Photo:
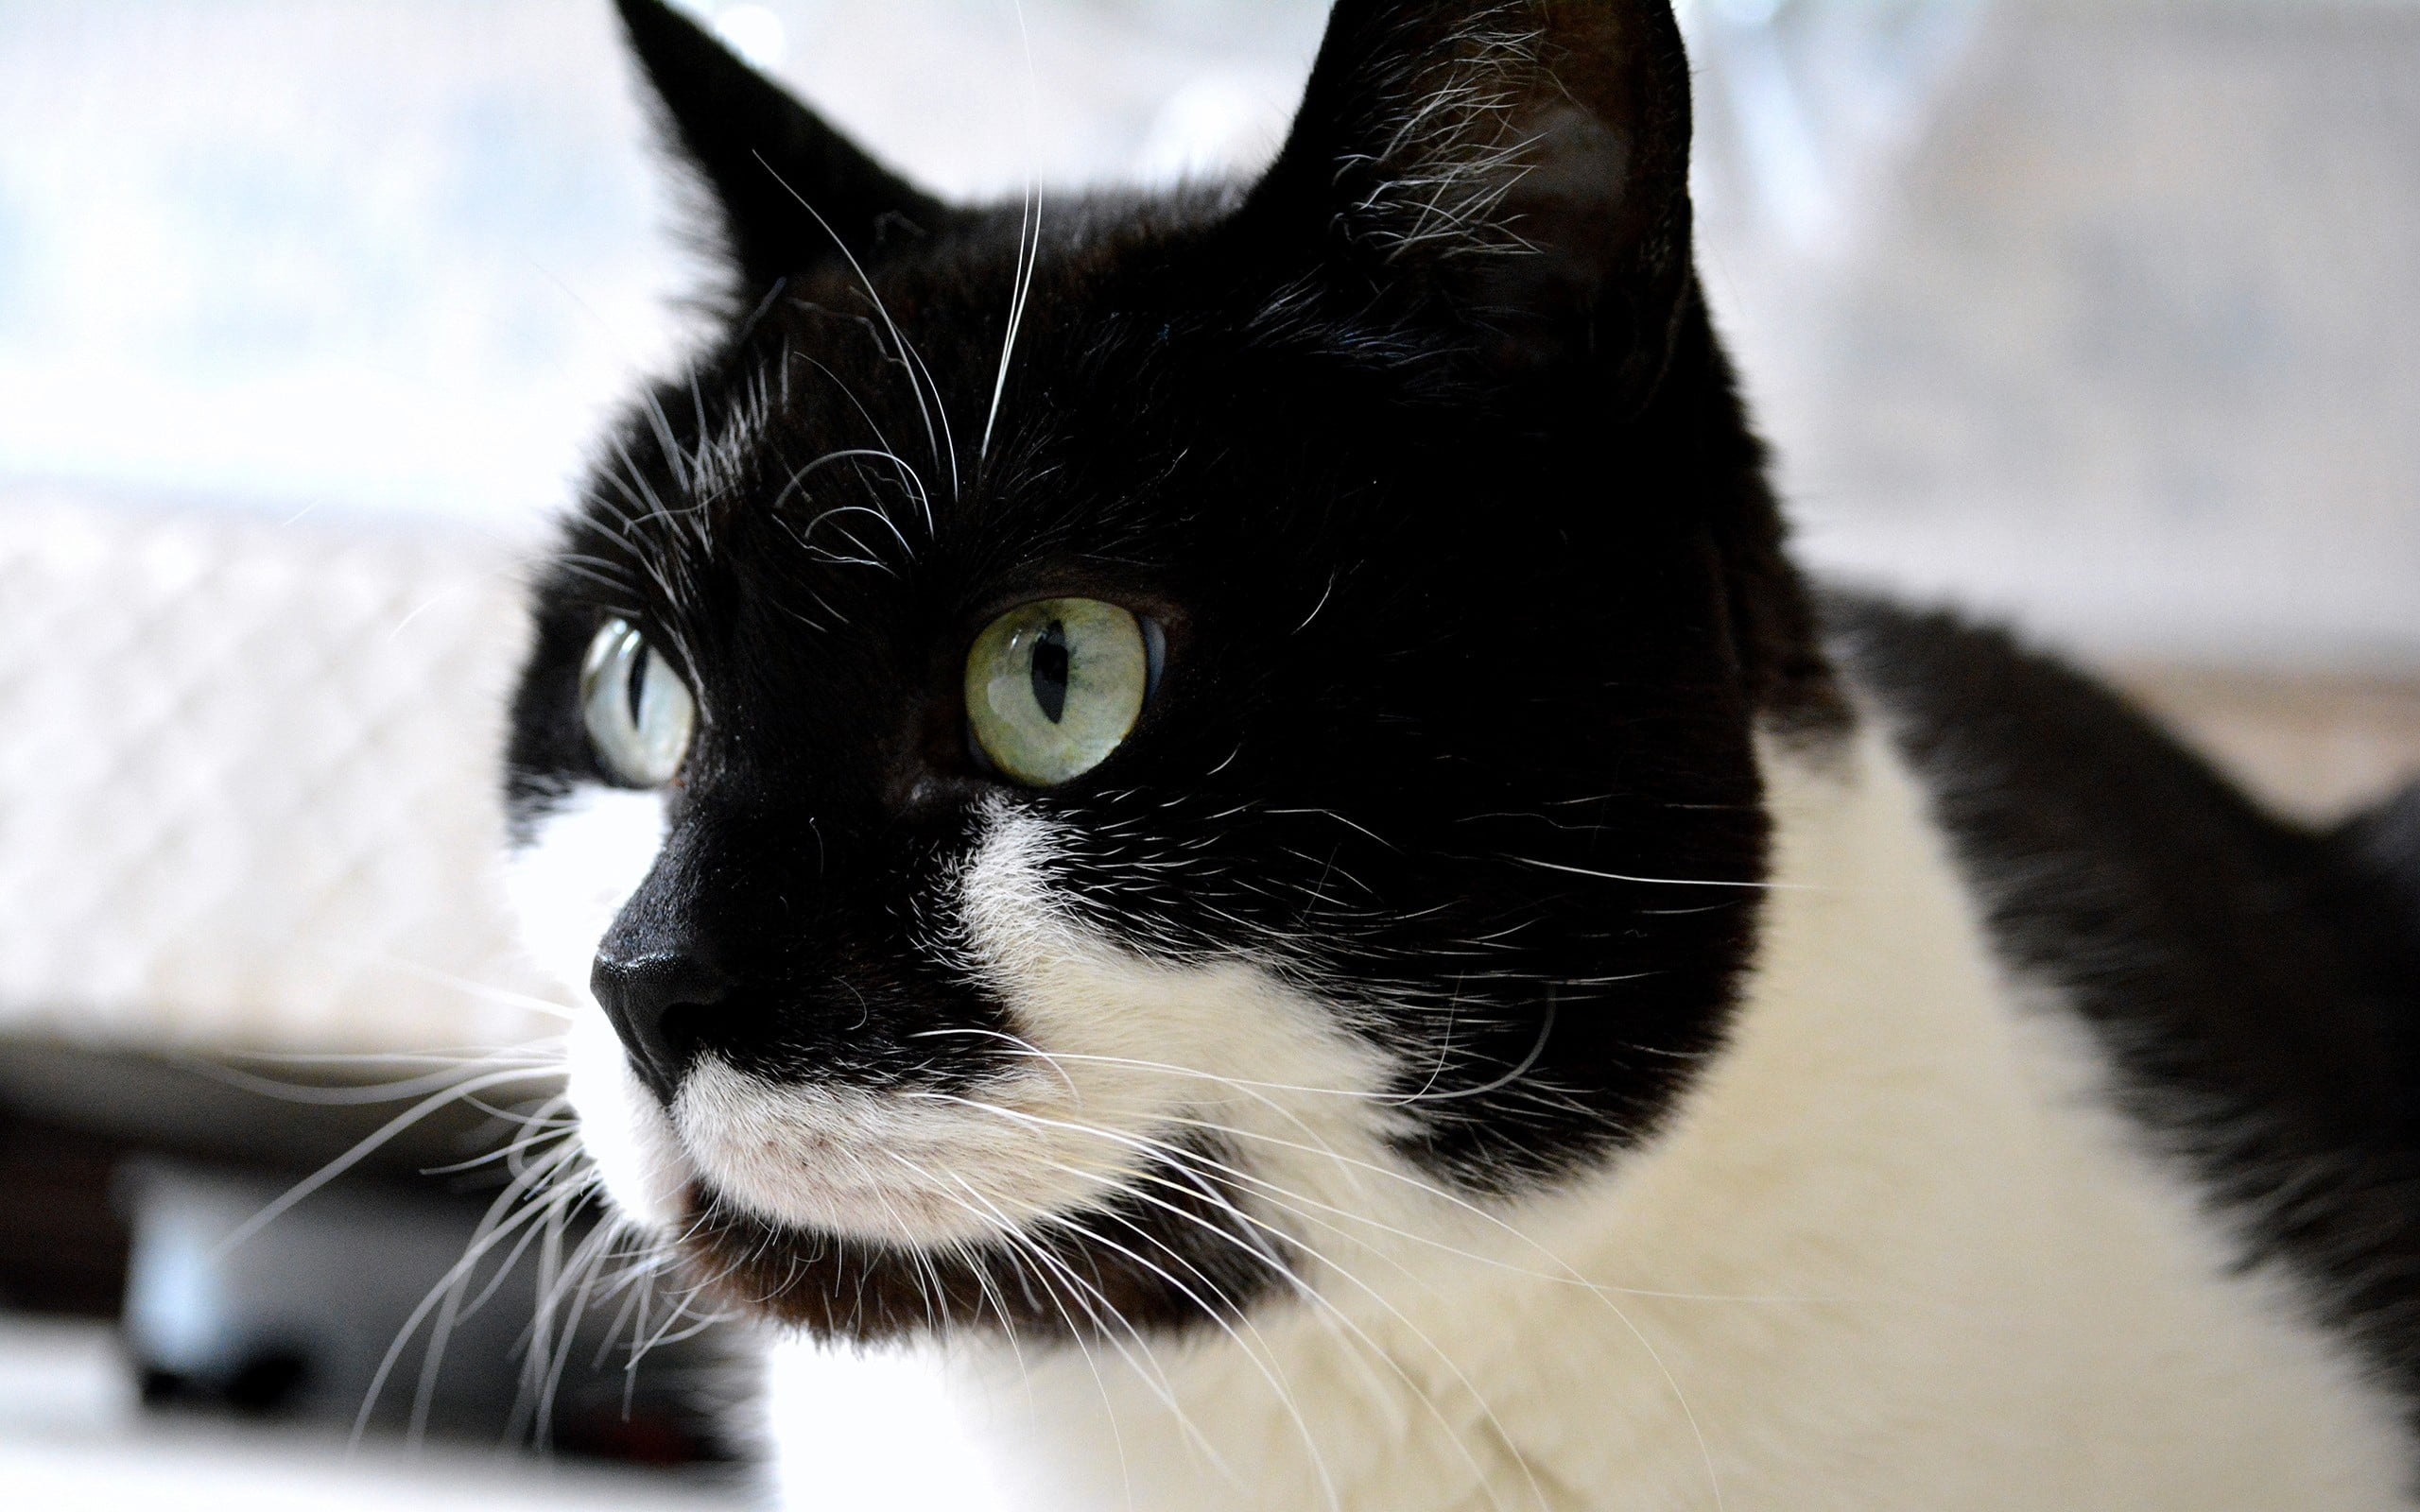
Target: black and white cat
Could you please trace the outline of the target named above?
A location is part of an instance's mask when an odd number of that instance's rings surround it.
[[[622,9],[681,153],[711,196],[734,279],[723,334],[613,435],[539,592],[509,761],[519,893],[534,946],[596,1001],[578,1031],[573,1090],[604,1181],[722,1300],[824,1341],[859,1342],[932,1386],[882,1499],[907,1506],[960,1441],[979,1447],[992,1494],[1035,1508],[2377,1508],[2413,1506],[2420,1319],[2420,796],[2326,836],[2273,822],[2104,693],[1989,631],[1810,591],[1784,555],[1780,518],[1692,271],[1687,63],[1663,0],[1340,1],[1283,153],[1253,185],[962,209],[912,189],[655,0]],[[803,1505],[845,1444],[776,1396]]]

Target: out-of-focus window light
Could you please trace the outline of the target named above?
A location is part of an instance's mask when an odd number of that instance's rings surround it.
[[[769,7],[758,4],[741,4],[723,7],[714,11],[711,17],[715,31],[722,41],[759,70],[777,71],[787,56],[787,31],[780,15]]]
[[[1699,180],[1708,287],[1761,405],[1810,550],[1830,565],[1977,598],[2100,641],[2283,661],[2407,661],[2420,644],[2420,5],[2411,0],[1683,0],[1698,73]],[[90,0],[0,9],[0,481],[293,511],[365,507],[446,514],[517,531],[561,502],[596,423],[639,373],[667,368],[684,339],[679,297],[697,284],[678,199],[659,181],[606,0]],[[1320,33],[1325,0],[683,0],[728,42],[909,172],[949,194],[1015,196],[1028,185],[1166,180],[1249,168],[1274,147]]]
[[[697,279],[678,199],[660,183],[607,0],[92,0],[73,7],[0,7],[0,484],[35,482],[293,510],[363,506],[523,523],[561,501],[596,421],[637,374],[669,363],[683,335],[677,303]],[[786,4],[692,5],[728,43],[919,177],[952,194],[1013,195],[1025,186],[1216,173],[1273,147],[1324,17],[1317,0],[1103,7],[1012,0],[787,0]]]

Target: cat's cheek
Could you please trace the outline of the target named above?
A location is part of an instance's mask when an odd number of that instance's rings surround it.
[[[579,1005],[594,1009],[588,987],[596,952],[608,928],[650,871],[666,833],[666,805],[660,794],[592,785],[578,788],[532,823],[529,840],[512,855],[506,879],[524,946],[540,967],[556,978]]]
[[[625,1049],[588,988],[597,944],[652,867],[666,833],[665,802],[654,793],[586,785],[534,820],[529,840],[512,855],[507,878],[524,945],[537,964],[559,981],[575,1007],[565,1051],[569,1096],[580,1122],[581,1143],[611,1198],[630,1217],[659,1229],[673,1225],[681,1212],[689,1173],[667,1118],[630,1068]]]
[[[1216,964],[1168,964],[1105,932],[1052,882],[1061,856],[1077,848],[1073,837],[1039,816],[998,804],[987,815],[985,835],[959,877],[956,899],[961,955],[992,996],[1008,1005],[1019,1037],[1051,1057],[1053,1074],[1082,1092],[1080,1105],[1190,1113],[1201,1105],[1266,1102],[1268,1089],[1306,1089],[1314,1103],[1362,1108],[1396,1076],[1388,1055],[1342,1031],[1345,1011],[1305,991],[1279,970],[1242,952]],[[1135,1133],[1150,1130],[1150,1117],[1137,1113]]]
[[[581,1143],[606,1192],[624,1214],[651,1228],[667,1230],[680,1219],[690,1177],[689,1167],[666,1114],[631,1071],[626,1051],[600,1010],[576,1018],[567,1043],[568,1095],[579,1119]]]

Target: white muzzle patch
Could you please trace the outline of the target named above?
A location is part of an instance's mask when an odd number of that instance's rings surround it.
[[[663,803],[655,795],[594,788],[544,819],[515,868],[515,891],[531,948],[589,1006],[573,1027],[570,1091],[588,1149],[612,1197],[632,1217],[662,1229],[679,1219],[687,1184],[702,1177],[729,1200],[771,1221],[879,1242],[936,1246],[992,1237],[1097,1203],[1160,1163],[1168,1141],[1201,1135],[1372,1149],[1374,1099],[1389,1069],[1377,1052],[1341,1033],[1329,1011],[1251,962],[1177,968],[1143,959],[1081,923],[1047,881],[1059,839],[1048,822],[999,801],[986,816],[984,837],[957,875],[948,902],[950,960],[1010,1006],[1011,1033],[973,1026],[932,1033],[980,1038],[1008,1069],[967,1091],[881,1090],[770,1081],[708,1053],[686,1074],[668,1115],[635,1076],[586,980],[597,943],[651,866],[664,837]]]

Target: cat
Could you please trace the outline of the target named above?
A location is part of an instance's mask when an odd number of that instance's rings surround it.
[[[1687,59],[1663,0],[1339,1],[1283,149],[1253,182],[959,207],[913,188],[657,0],[620,0],[625,27],[730,274],[717,336],[615,427],[534,591],[534,634],[506,753],[516,893],[532,946],[581,993],[570,1087],[600,1179],[719,1304],[790,1331],[769,1415],[799,1504],[1184,1508],[2408,1508],[2420,1368],[2420,790],[2326,834],[2273,820],[2108,693],[1991,628],[1814,587],[1800,572],[1693,267]],[[906,1369],[925,1395],[871,1491],[837,1492],[853,1401]],[[820,1405],[779,1391],[823,1371]]]

